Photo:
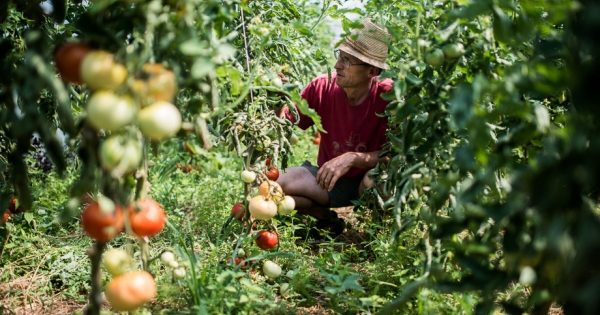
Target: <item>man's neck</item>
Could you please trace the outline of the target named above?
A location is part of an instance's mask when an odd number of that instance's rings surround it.
[[[360,87],[352,88],[344,88],[344,91],[350,103],[355,106],[360,104],[366,99],[369,94],[371,88],[372,82],[372,80],[369,80],[367,84]]]

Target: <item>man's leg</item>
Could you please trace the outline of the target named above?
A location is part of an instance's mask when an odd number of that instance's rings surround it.
[[[327,219],[330,215],[328,207],[329,203],[329,195],[327,191],[322,189],[316,182],[315,176],[305,167],[293,167],[285,169],[285,172],[281,173],[277,181],[281,186],[284,193],[294,198],[296,205],[296,209],[299,214],[307,214],[319,219]]]

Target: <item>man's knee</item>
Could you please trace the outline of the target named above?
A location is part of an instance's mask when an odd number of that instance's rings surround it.
[[[359,194],[361,197],[364,193],[364,192],[366,189],[374,186],[374,179],[369,176],[370,172],[374,169],[371,169],[364,175],[359,187]]]

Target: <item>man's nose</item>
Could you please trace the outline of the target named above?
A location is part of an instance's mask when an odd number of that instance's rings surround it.
[[[340,70],[344,69],[344,65],[342,59],[340,58],[338,58],[334,66],[334,67],[336,70]]]

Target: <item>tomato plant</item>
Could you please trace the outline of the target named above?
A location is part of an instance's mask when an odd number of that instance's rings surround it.
[[[166,222],[165,219],[166,216],[162,206],[152,199],[142,199],[137,201],[128,209],[130,217],[129,216],[132,232],[139,237],[151,237],[159,233],[164,227]]]
[[[54,53],[54,58],[56,67],[63,80],[72,83],[81,84],[82,82],[80,71],[83,58],[92,50],[89,46],[81,42],[69,42],[61,45]]]
[[[81,215],[81,223],[84,230],[89,237],[101,242],[107,242],[113,239],[123,228],[123,211],[121,205],[116,205],[110,201],[102,202],[102,207],[98,201],[94,201],[87,206],[83,211]]]
[[[277,233],[270,231],[266,230],[262,230],[257,233],[257,235],[255,241],[256,245],[260,248],[265,250],[269,250],[274,248],[277,246],[278,242],[278,237]]]

